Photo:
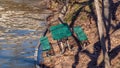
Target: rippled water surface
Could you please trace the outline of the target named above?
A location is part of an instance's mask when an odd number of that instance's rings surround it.
[[[10,30],[6,32],[5,33],[4,35],[0,36],[0,68],[35,68],[35,60],[33,58],[35,57],[33,57],[35,49],[34,49],[36,46],[39,40],[39,38],[34,38],[34,39],[31,37],[29,36],[33,36],[32,35],[36,36],[41,35],[39,34],[43,32],[41,31],[31,30],[23,29],[25,30],[19,29],[21,30],[17,29],[14,29]],[[32,11],[34,12],[36,10],[36,11],[40,11],[41,10],[37,10],[39,9],[44,7],[39,7],[40,5],[41,0],[0,0],[0,7],[1,5],[6,8],[8,9],[6,10],[14,10],[12,9],[19,10],[26,10],[26,7],[30,12]],[[18,39],[16,38],[20,37],[18,38],[22,37],[24,38]],[[5,38],[8,37],[10,36],[10,38],[8,39]],[[35,8],[37,7],[37,9],[35,9],[34,8],[33,6],[35,6]],[[16,39],[18,40],[13,40],[13,38]],[[24,39],[27,37],[28,37],[30,38]]]
[[[1,62],[0,63],[0,68],[34,68],[34,64],[35,62],[33,58],[32,57],[34,53],[34,48],[37,44],[38,40],[27,39],[27,40],[22,41],[21,43],[15,44],[6,44],[8,43],[4,44],[1,44],[0,49],[1,47],[0,52],[0,61],[3,61]]]

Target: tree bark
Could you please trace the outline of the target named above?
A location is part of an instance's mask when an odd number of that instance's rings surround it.
[[[98,27],[99,37],[102,49],[103,53],[103,59],[101,60],[103,60],[105,64],[105,68],[110,68],[109,59],[108,54],[106,48],[104,34],[104,23],[101,11],[99,4],[99,0],[94,0],[95,2],[94,1],[96,10],[97,18],[97,23]]]
[[[111,48],[110,36],[109,38],[110,34],[109,36],[110,28],[111,19],[110,10],[110,2],[109,1],[111,0],[103,0],[103,16],[104,20],[103,18],[104,22],[104,23],[106,31],[106,35],[108,43],[106,43],[107,49],[107,51],[105,55],[105,65],[106,63],[105,68],[110,68],[110,63],[109,59],[108,52]]]

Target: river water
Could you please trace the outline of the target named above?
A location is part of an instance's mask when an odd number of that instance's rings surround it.
[[[44,22],[45,22],[44,20],[40,21],[42,20],[37,19],[34,21],[39,23],[37,24],[40,24],[36,26],[40,27],[42,28],[38,30],[34,28],[36,27],[35,25],[32,30],[32,28],[31,28],[30,29],[25,26],[21,28],[19,26],[14,28],[12,24],[10,27],[8,23],[7,27],[3,25],[0,25],[0,29],[2,33],[0,36],[0,68],[35,68],[35,62],[33,55],[34,55],[35,47],[36,47],[39,40],[40,35],[42,34],[45,26]],[[30,11],[30,12],[32,15],[31,11],[33,11],[34,12],[33,14],[39,15],[37,16],[44,17],[48,15],[46,14],[42,15],[44,14],[35,13],[34,11],[36,10],[37,12],[39,8],[40,9],[39,12],[42,12],[41,8],[42,8],[44,7],[40,7],[41,3],[41,1],[39,0],[0,0],[0,6],[5,7],[7,11],[10,10],[14,11],[15,10],[19,11],[21,10],[26,11]],[[13,19],[12,17],[13,21],[13,22],[20,21],[24,20],[25,19],[22,24],[26,23],[26,21],[27,19],[23,18],[21,19],[15,18]],[[37,10],[35,9],[25,10],[27,9],[23,6],[27,6],[26,5],[30,7],[31,8],[37,8]],[[21,3],[22,5],[21,7],[17,5],[13,5],[14,2],[14,4],[16,3],[20,5]],[[33,22],[31,21],[35,22],[32,20],[29,20],[28,18],[28,23],[29,22]],[[5,24],[2,22],[0,22],[0,24]],[[27,17],[29,18],[33,17],[31,16],[32,17]],[[25,5],[22,4],[24,3]],[[30,27],[31,27],[31,25],[29,26]],[[30,16],[29,14],[28,16]],[[17,7],[14,7],[15,6]],[[25,8],[22,8],[23,7]]]

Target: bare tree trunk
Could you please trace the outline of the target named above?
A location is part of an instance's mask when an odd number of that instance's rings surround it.
[[[106,29],[106,35],[108,43],[106,44],[107,48],[107,51],[105,55],[105,64],[106,62],[105,68],[110,68],[110,63],[108,53],[109,49],[110,51],[111,46],[109,34],[110,30],[111,17],[110,14],[110,4],[109,0],[103,0],[103,16],[104,20],[103,18]]]
[[[104,34],[104,23],[103,18],[101,12],[101,10],[99,4],[99,0],[94,0],[95,2],[94,1],[96,10],[97,16],[97,20],[98,24],[97,22],[98,27],[99,35],[100,40],[103,53],[103,60],[105,64],[105,68],[110,68],[109,59],[108,54],[106,48]]]
[[[60,11],[59,17],[63,19],[61,20],[63,20],[66,13],[68,9],[68,4],[69,0],[66,0],[64,4],[62,9]]]

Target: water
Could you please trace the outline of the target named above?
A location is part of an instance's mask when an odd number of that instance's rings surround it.
[[[33,58],[34,52],[35,49],[34,49],[38,42],[38,38],[37,40],[36,40],[29,39],[25,40],[20,43],[16,44],[17,43],[13,44],[2,44],[0,47],[1,48],[0,51],[0,61],[3,61],[1,62],[0,63],[0,68],[34,68],[35,62]]]
[[[11,33],[15,35],[20,36],[28,34],[35,32],[34,30],[11,30],[8,32],[7,33],[11,34]]]
[[[40,12],[45,8],[46,8],[44,3],[41,2],[44,0],[0,0],[0,5],[4,6],[6,9],[7,10],[16,10],[16,11],[20,10],[32,12]]]
[[[12,28],[14,29],[10,29],[7,31],[4,30],[8,29],[7,27],[3,30],[3,27],[1,28],[0,29],[2,29],[1,31],[4,31],[4,33],[3,35],[0,35],[0,62],[1,60],[0,64],[0,68],[35,68],[35,64],[36,60],[35,62],[34,57],[35,48],[37,45],[39,40],[40,34],[44,33],[43,32],[43,30],[36,30],[32,29],[34,30],[24,29],[18,29]],[[41,3],[41,1],[39,0],[0,0],[0,7],[1,5],[7,9],[5,10],[13,10],[18,11],[20,10],[30,11],[31,14],[32,10],[34,12],[35,10],[41,12],[42,12],[40,8],[41,8],[45,8],[42,6],[40,7]],[[39,25],[43,27],[47,25],[43,23],[38,22],[40,23]],[[38,38],[33,38],[32,36],[36,36]],[[33,9],[35,8],[37,7],[37,9]],[[43,17],[42,15],[41,17]],[[27,7],[27,10],[26,9]]]

